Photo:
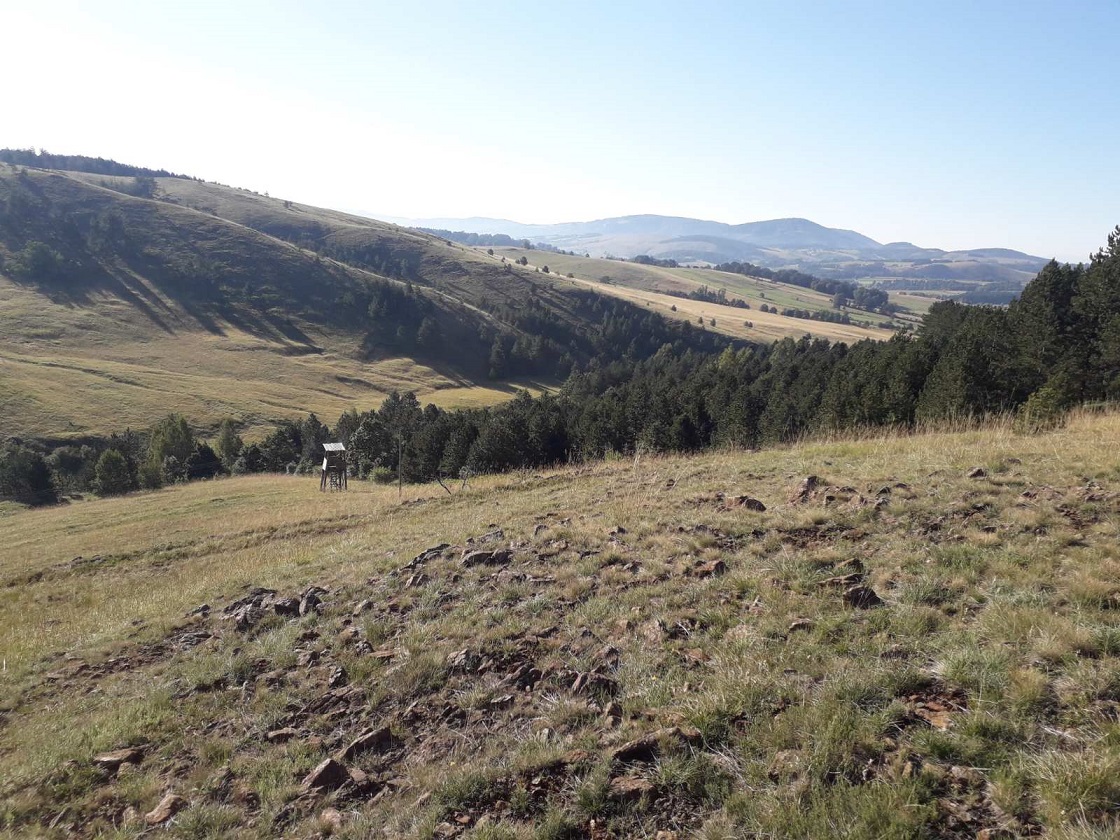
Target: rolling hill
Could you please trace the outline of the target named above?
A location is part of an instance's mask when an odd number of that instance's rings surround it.
[[[619,352],[651,353],[667,342],[684,341],[697,347],[718,346],[717,333],[686,335],[672,322],[568,282],[498,264],[467,249],[380,223],[287,204],[238,190],[165,176],[140,185],[152,195],[135,195],[137,177],[39,170],[0,165],[0,295],[4,302],[0,352],[3,425],[10,435],[69,439],[148,423],[172,408],[205,425],[231,414],[257,424],[314,410],[330,415],[347,407],[376,405],[389,390],[408,388],[447,406],[502,400],[518,384],[558,382],[576,364]]]
[[[66,171],[0,163],[0,366],[0,420],[9,435],[66,441],[148,424],[172,409],[209,428],[226,416],[239,417],[251,436],[277,419],[317,411],[330,420],[348,408],[376,406],[390,390],[415,389],[421,398],[451,408],[506,400],[518,387],[549,388],[578,365],[628,354],[649,355],[669,341],[710,350],[728,338],[760,341],[807,333],[845,339],[887,335],[862,325],[838,334],[831,325],[761,316],[751,330],[740,312],[700,305],[678,306],[598,279],[569,278],[393,225],[210,183],[80,158],[51,159]],[[684,332],[679,322],[702,317],[707,329]]]
[[[753,222],[737,225],[677,217],[641,215],[550,225],[525,225],[496,218],[393,220],[416,227],[506,235],[594,256],[632,257],[643,254],[684,263],[715,264],[733,261],[746,261],[770,268],[795,268],[824,278],[876,282],[884,288],[934,290],[951,297],[976,290],[989,283],[1006,290],[1019,290],[1047,263],[1046,259],[1008,249],[992,248],[953,251],[919,247],[907,242],[882,244],[857,232],[827,227],[799,218]]]

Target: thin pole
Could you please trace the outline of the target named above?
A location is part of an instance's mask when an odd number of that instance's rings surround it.
[[[398,432],[398,501],[401,500],[403,491],[402,487],[403,471],[403,436],[401,432]]]

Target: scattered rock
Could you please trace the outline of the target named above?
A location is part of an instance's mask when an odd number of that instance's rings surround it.
[[[621,722],[623,715],[623,710],[621,705],[616,701],[610,701],[604,709],[604,716],[611,726],[616,726]]]
[[[112,772],[116,772],[122,764],[139,764],[143,757],[143,751],[138,748],[125,748],[94,757],[94,764],[100,768]]]
[[[819,582],[821,586],[836,587],[850,587],[861,582],[864,577],[863,572],[853,572],[845,575],[832,577]]]
[[[511,560],[512,554],[509,550],[504,549],[492,550],[479,550],[469,551],[464,554],[460,562],[463,567],[467,568],[479,565],[487,565],[491,566],[508,564]]]
[[[788,634],[800,631],[807,631],[813,629],[814,623],[810,620],[803,617],[792,622],[787,629]]]
[[[535,538],[548,529],[548,525],[543,523],[539,523],[534,527],[533,532],[533,537]]]
[[[426,562],[437,557],[450,547],[450,544],[442,543],[425,550],[412,559],[403,569],[414,569]]]
[[[297,598],[286,597],[276,599],[271,603],[276,614],[288,617],[294,617],[300,615],[300,602]]]
[[[311,586],[301,596],[298,611],[300,616],[305,616],[313,612],[320,613],[322,603],[321,596],[327,594],[327,590],[318,586]]]
[[[796,491],[789,499],[790,504],[799,504],[808,501],[818,486],[819,480],[816,475],[810,475],[803,480]]]
[[[630,803],[639,801],[644,797],[648,799],[655,798],[656,789],[652,782],[646,779],[631,777],[620,777],[611,780],[608,796],[612,801]]]
[[[266,735],[266,740],[273,743],[284,743],[296,737],[300,734],[298,730],[292,727],[286,727],[270,731]]]
[[[474,672],[477,668],[482,658],[468,649],[463,649],[451,653],[447,656],[446,663],[449,668],[458,671],[467,673]]]
[[[884,603],[880,597],[870,587],[860,584],[846,589],[843,595],[845,603],[852,607],[859,609],[866,609],[880,606]]]
[[[987,477],[988,473],[983,467],[977,466],[972,469],[968,472],[966,477],[972,479],[977,479]]]
[[[209,604],[202,604],[201,605],[187,613],[187,617],[192,617],[196,616],[207,617],[212,609]]]
[[[694,567],[694,573],[699,577],[706,577],[722,575],[727,571],[726,563],[721,559],[711,561],[703,562]]]
[[[338,761],[332,758],[328,758],[323,761],[303,779],[302,784],[303,791],[318,790],[334,790],[346,783],[350,778],[346,768]]]
[[[661,754],[661,744],[675,742],[681,745],[697,745],[702,739],[700,731],[691,727],[679,727],[676,726],[662,729],[633,740],[611,751],[612,760],[623,763],[651,762]]]
[[[768,509],[762,502],[754,498],[744,495],[733,498],[729,503],[727,507],[740,507],[747,510],[755,512],[764,512]]]
[[[328,679],[328,688],[332,689],[344,686],[348,683],[348,675],[346,670],[343,666],[339,665],[333,668]]]
[[[167,794],[154,809],[145,815],[144,820],[150,826],[160,825],[170,819],[187,805],[187,801],[182,797],[175,794]]]
[[[348,760],[362,753],[371,752],[382,754],[403,746],[403,742],[395,737],[387,725],[379,728],[367,730],[356,738],[337,755],[340,760]]]

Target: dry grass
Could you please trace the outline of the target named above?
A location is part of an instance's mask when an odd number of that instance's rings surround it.
[[[720,452],[693,458],[621,458],[583,467],[489,477],[450,497],[437,487],[411,487],[400,505],[394,489],[354,483],[349,494],[319,494],[313,478],[245,477],[0,516],[0,655],[5,659],[0,706],[0,826],[19,834],[139,836],[130,807],[144,814],[169,789],[189,800],[170,828],[179,836],[300,835],[335,830],[323,808],[341,811],[341,836],[654,837],[660,829],[686,837],[813,837],[1108,836],[1119,829],[1115,775],[1120,701],[1120,541],[1120,462],[1099,444],[1120,434],[1120,414],[1081,415],[1044,436],[1019,436],[1007,424],[904,437],[870,434],[757,453]],[[346,760],[372,781],[325,794],[300,794],[301,776],[361,731],[389,725],[403,748]],[[296,619],[271,616],[245,631],[217,614],[253,584],[295,594],[314,582],[329,589],[324,612]],[[512,547],[509,565],[459,565],[460,547],[404,568],[422,549],[444,542],[462,547],[499,526],[490,547]],[[612,764],[610,751],[634,737],[671,726],[696,727],[691,743],[664,732],[651,760]],[[92,766],[94,754],[128,745],[145,746],[141,766],[112,777]],[[879,608],[851,609],[832,580],[855,573],[885,601]],[[355,697],[331,701],[326,680],[341,664]],[[822,488],[803,504],[786,501],[810,473]],[[769,508],[758,514],[719,500],[752,495]],[[287,742],[267,742],[263,733],[286,725],[297,731]],[[727,571],[706,577],[696,564],[719,562]],[[185,616],[203,601],[214,607],[211,617]]]
[[[420,400],[446,408],[487,406],[512,398],[514,383],[479,384],[402,357],[363,362],[357,360],[355,349],[339,334],[311,333],[324,352],[296,354],[294,345],[252,335],[227,324],[220,335],[202,330],[185,315],[172,331],[163,331],[138,311],[111,295],[100,296],[79,307],[49,302],[44,296],[0,278],[0,300],[6,328],[0,334],[0,427],[29,437],[64,438],[149,427],[155,419],[175,410],[203,427],[215,427],[226,416],[243,418],[251,440],[281,418],[298,418],[314,411],[329,424],[350,407],[365,410],[378,405],[391,390],[415,390]],[[542,386],[526,382],[516,384],[538,391]]]

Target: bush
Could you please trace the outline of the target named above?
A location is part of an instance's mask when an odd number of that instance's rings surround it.
[[[95,485],[97,492],[103,496],[121,495],[132,489],[132,483],[127,461],[121,452],[115,449],[107,449],[98,459],[95,470]]]
[[[41,241],[31,241],[17,254],[10,266],[10,271],[16,278],[36,282],[50,282],[59,279],[62,274],[64,259],[58,252]]]
[[[59,499],[50,469],[44,457],[39,453],[21,446],[16,445],[7,447],[0,452],[0,499],[14,501],[33,506],[57,503]]]

